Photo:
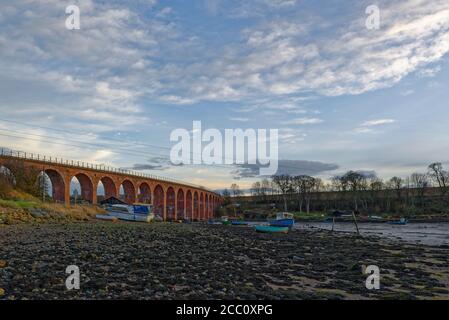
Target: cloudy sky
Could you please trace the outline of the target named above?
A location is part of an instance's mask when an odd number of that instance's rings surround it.
[[[253,166],[169,166],[170,132],[178,127],[192,130],[192,121],[201,119],[203,128],[267,128],[279,129],[280,173],[310,174],[326,178],[349,169],[375,171],[380,177],[401,176],[425,169],[430,162],[438,161],[449,164],[449,89],[449,2],[445,0],[407,0],[387,1],[335,0],[225,0],[168,1],[156,0],[118,1],[74,0],[0,0],[0,145],[9,148],[121,167],[134,168],[164,176],[174,177],[213,188],[221,188],[236,182],[245,188],[258,178]],[[66,7],[73,4],[81,9],[81,30],[65,29]],[[381,22],[379,31],[365,28],[366,8],[373,4],[380,8]]]

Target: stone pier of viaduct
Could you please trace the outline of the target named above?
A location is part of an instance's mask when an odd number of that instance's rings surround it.
[[[105,198],[114,197],[119,197],[121,185],[123,189],[125,202],[130,204],[138,202],[153,205],[153,212],[168,220],[174,220],[187,218],[194,220],[205,220],[213,217],[215,210],[220,203],[221,199],[219,195],[202,187],[169,179],[118,169],[75,161],[62,160],[61,158],[53,158],[27,153],[2,150],[0,156],[0,166],[7,169],[14,175],[14,171],[18,168],[26,174],[33,174],[45,172],[51,181],[52,197],[54,201],[70,205],[70,187],[72,179],[76,177],[80,185],[82,199],[94,205],[97,204],[97,188],[101,181],[104,188]]]

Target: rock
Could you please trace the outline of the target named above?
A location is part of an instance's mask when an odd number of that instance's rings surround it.
[[[5,268],[7,266],[7,262],[4,260],[0,260],[0,268]]]
[[[43,218],[49,215],[48,214],[48,213],[40,209],[30,209],[30,213],[33,218]]]
[[[4,296],[5,294],[5,290],[2,288],[0,288],[0,297]]]

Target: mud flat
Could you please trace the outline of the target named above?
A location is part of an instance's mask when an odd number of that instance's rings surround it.
[[[332,234],[327,231],[295,230],[287,235],[271,235],[257,234],[249,227],[167,224],[154,224],[150,225],[129,223],[85,222],[86,223],[18,225],[0,226],[0,299],[449,299],[449,246],[428,246],[391,242],[373,237],[358,237],[348,234]],[[380,290],[367,290],[365,286],[366,275],[362,273],[362,265],[378,265],[381,271]],[[81,290],[68,291],[65,286],[66,268],[69,264],[78,266],[81,272]]]

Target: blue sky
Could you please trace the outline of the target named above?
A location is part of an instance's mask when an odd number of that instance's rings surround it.
[[[404,176],[416,171],[424,171],[429,163],[437,161],[449,164],[448,118],[449,38],[449,4],[446,0],[366,1],[249,0],[244,2],[231,0],[164,1],[160,0],[112,1],[0,0],[0,145],[10,148],[121,167],[145,167],[147,172],[178,178],[213,188],[221,188],[236,182],[246,188],[259,177],[248,176],[242,168],[197,166],[174,167],[167,164],[170,132],[177,128],[191,129],[193,120],[201,120],[204,128],[279,128],[281,169],[292,174],[308,173],[326,178],[350,169],[374,171],[381,177]],[[65,8],[71,4],[79,5],[81,15],[81,31],[65,29]],[[378,5],[381,13],[380,30],[367,30],[365,8],[372,4]]]

